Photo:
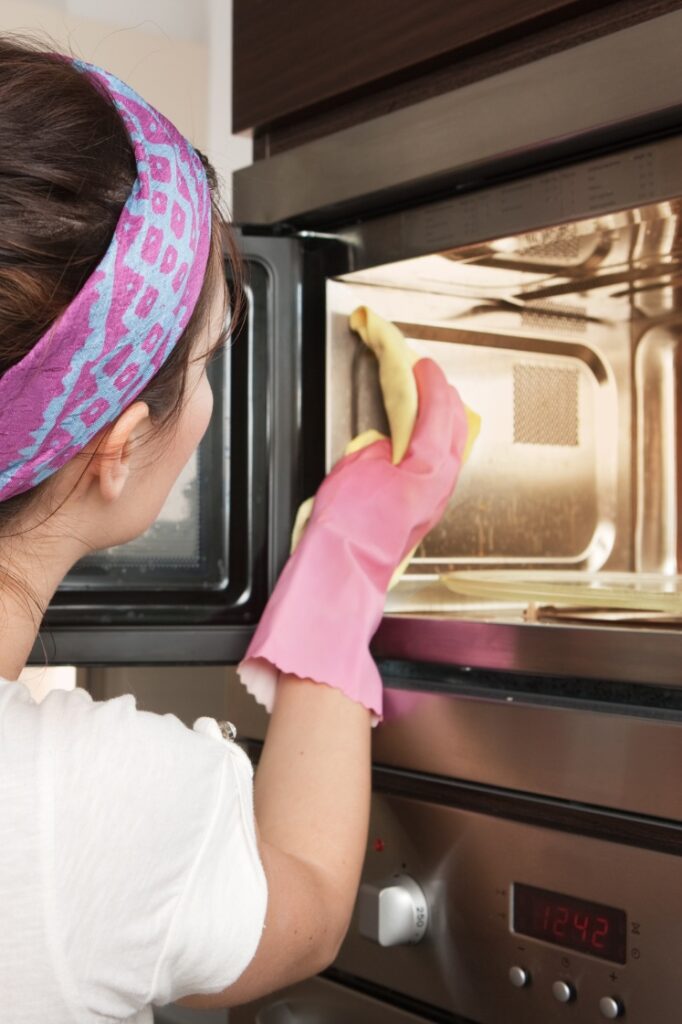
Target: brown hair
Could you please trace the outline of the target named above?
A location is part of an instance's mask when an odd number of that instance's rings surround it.
[[[113,102],[68,62],[25,39],[0,36],[0,298],[0,375],[23,358],[72,300],[105,254],[136,176],[135,159],[126,130]],[[223,273],[223,258],[230,262],[233,285],[229,299],[234,327],[240,312],[242,298],[240,264],[235,244],[218,206],[216,174],[203,155],[213,202],[213,227],[211,251],[202,290],[187,327],[167,361],[139,397],[148,404],[152,420],[161,426],[173,425],[181,409],[194,342],[206,326],[213,288]],[[0,503],[0,532],[23,514],[46,483]]]

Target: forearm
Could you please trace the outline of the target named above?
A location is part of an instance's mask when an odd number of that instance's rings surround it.
[[[290,677],[282,677],[255,781],[255,812],[261,839],[310,866],[320,873],[337,912],[345,919],[350,915],[360,875],[365,850],[370,801],[370,717],[367,710],[330,687]]]

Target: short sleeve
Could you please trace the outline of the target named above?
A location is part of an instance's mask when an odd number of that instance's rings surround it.
[[[213,821],[209,827],[175,912],[152,984],[151,1001],[162,1005],[190,994],[219,992],[234,982],[248,965],[255,954],[262,932],[267,904],[267,889],[256,841],[253,807],[252,768],[246,754],[235,745],[223,739],[219,733],[211,740],[228,747]],[[209,723],[204,720],[204,735],[211,735]],[[198,908],[213,908],[208,912],[198,913]]]
[[[222,738],[216,725],[194,732],[172,715],[159,716],[137,710],[132,696],[96,704],[85,695],[54,693],[43,703],[46,787],[51,785],[54,846],[46,858],[46,890],[54,894],[50,915],[56,964],[74,1004],[75,1020],[84,1010],[107,1021],[127,1020],[150,1002],[163,1004],[190,994],[219,992],[233,983],[253,958],[262,933],[268,892],[256,842],[252,797],[252,769],[247,757],[235,744]]]

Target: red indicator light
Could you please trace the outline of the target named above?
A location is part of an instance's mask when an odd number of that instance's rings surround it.
[[[382,839],[377,837],[373,842],[373,846],[374,852],[379,853],[383,853],[385,849],[385,844]]]

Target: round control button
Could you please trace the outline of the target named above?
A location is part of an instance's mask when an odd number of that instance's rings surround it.
[[[564,981],[557,981],[553,983],[552,992],[555,999],[559,1002],[565,1004],[571,1002],[575,995],[575,990],[570,984]]]
[[[600,999],[599,1007],[601,1014],[604,1018],[612,1020],[621,1017],[624,1012],[623,1004],[618,1000],[612,997],[604,997]]]
[[[508,977],[512,985],[517,988],[524,988],[530,984],[530,975],[528,971],[522,967],[518,966],[512,966],[509,971]]]

